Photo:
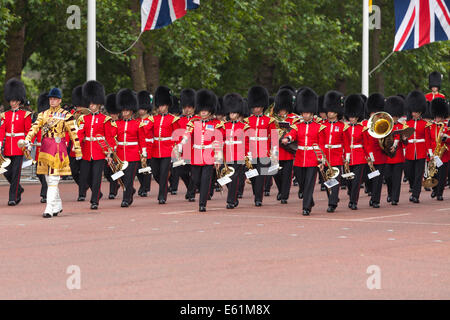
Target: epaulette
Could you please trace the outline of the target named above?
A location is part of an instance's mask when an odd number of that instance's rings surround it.
[[[294,124],[293,123],[290,127],[294,130],[298,131],[298,127]]]
[[[29,111],[26,111],[25,114],[24,118],[25,116],[25,118],[31,115],[33,113]]]
[[[344,123],[344,126],[343,131],[346,131],[350,126],[348,124]]]
[[[247,124],[244,124],[244,128],[243,129],[244,131],[248,129],[249,128],[251,127]]]
[[[173,119],[172,123],[174,123],[180,119],[180,117],[173,115],[174,119]]]
[[[217,129],[221,128],[225,128],[224,124],[226,124],[222,121],[220,121],[216,126],[215,128]]]
[[[141,121],[139,123],[139,128],[146,126],[145,125],[145,123]]]
[[[366,132],[364,131],[368,130],[368,127],[364,126],[363,127],[363,128],[362,132]]]
[[[320,132],[326,128],[326,126],[322,124],[321,124],[319,129],[319,133]]]
[[[1,112],[3,113],[0,113],[0,119],[4,119],[5,117],[5,112]]]
[[[426,122],[425,128],[430,127],[432,124],[432,122],[427,120],[425,120]]]
[[[270,121],[269,119],[269,124],[273,123],[275,120],[273,117],[269,117]]]
[[[249,117],[245,118],[243,120],[244,123],[249,123]]]
[[[154,118],[153,117],[155,116],[151,115],[148,117],[149,121],[154,122]]]
[[[116,129],[117,127],[117,125],[115,120],[111,120],[111,126],[115,127]]]
[[[111,120],[112,118],[109,116],[105,116],[105,118],[104,123],[105,123]]]

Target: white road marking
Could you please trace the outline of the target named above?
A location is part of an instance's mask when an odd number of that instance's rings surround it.
[[[290,234],[290,236],[295,237],[298,235],[296,234]]]
[[[157,228],[152,228],[153,231],[159,231],[161,229]]]
[[[348,237],[346,236],[338,236],[338,238],[342,239],[346,239]]]
[[[441,243],[444,241],[440,240],[435,240],[433,242],[437,243]]]
[[[397,239],[394,238],[388,238],[388,240],[393,241]]]

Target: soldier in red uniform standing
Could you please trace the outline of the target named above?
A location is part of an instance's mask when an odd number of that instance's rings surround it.
[[[234,169],[234,174],[230,177],[231,182],[227,184],[228,190],[226,209],[234,209],[239,205],[238,194],[239,180],[242,179],[242,174],[246,152],[245,125],[239,118],[243,114],[244,104],[243,98],[238,93],[229,93],[223,97],[223,106],[224,112],[230,120],[225,122],[223,127],[225,132],[224,139],[224,149],[223,147],[224,160],[227,166]]]
[[[212,178],[214,169],[214,165],[218,165],[223,159],[218,159],[218,150],[222,148],[223,142],[223,123],[213,117],[217,102],[217,98],[214,93],[206,89],[202,89],[196,92],[195,107],[195,112],[200,118],[191,119],[187,126],[187,130],[182,142],[184,150],[192,147],[191,162],[192,177],[194,185],[198,187],[200,192],[199,201],[199,212],[205,212],[207,203],[212,185]],[[192,146],[188,145],[189,137],[192,142]]]
[[[428,154],[432,153],[430,137],[429,123],[422,119],[422,114],[425,113],[427,104],[424,94],[419,91],[412,91],[406,98],[405,104],[411,113],[412,118],[407,123],[408,127],[411,127],[415,129],[414,133],[408,140],[405,154],[407,174],[412,194],[409,199],[412,203],[420,203],[419,199],[421,191],[426,159]]]
[[[373,137],[369,134],[369,130],[366,131],[367,139],[367,149],[369,156],[369,161],[373,162],[374,169],[379,171],[379,175],[370,180],[370,187],[371,197],[369,205],[374,208],[379,208],[380,206],[381,193],[387,156],[383,151],[379,143],[379,139]],[[367,112],[370,118],[374,113],[379,112],[384,110],[385,99],[383,95],[379,93],[375,93],[370,95],[366,103]],[[365,120],[364,119],[363,123],[367,128],[368,120]]]
[[[293,167],[294,153],[286,148],[281,143],[278,153],[278,158],[281,169],[273,176],[278,189],[277,200],[281,200],[281,204],[286,204],[289,197],[293,172]],[[275,103],[273,111],[281,121],[277,121],[277,124],[280,128],[282,130],[280,126],[284,126],[283,122],[291,125],[299,121],[298,116],[293,113],[293,103],[295,99],[295,93],[288,89],[280,89],[275,98]]]
[[[102,140],[106,140],[109,145],[114,145],[113,129],[110,117],[99,112],[101,107],[105,104],[105,93],[103,85],[96,81],[92,80],[85,83],[82,88],[82,92],[83,98],[89,106],[90,114],[82,116],[79,122],[79,129],[77,133],[81,146],[83,155],[81,160],[80,173],[79,194],[85,194],[89,186],[92,192],[90,203],[93,210],[98,209],[99,201],[102,196],[101,189],[101,182],[105,164],[105,154],[98,141]]]
[[[4,90],[4,95],[5,99],[9,104],[11,109],[0,114],[1,125],[0,128],[0,150],[3,143],[4,156],[10,158],[11,162],[4,174],[10,185],[8,206],[16,206],[21,200],[21,194],[25,191],[20,184],[20,179],[24,152],[18,146],[18,141],[25,137],[32,124],[31,112],[19,109],[24,103],[26,99],[26,92],[24,83],[14,78],[7,81]]]
[[[171,167],[171,158],[174,142],[172,139],[172,135],[178,128],[178,117],[168,113],[173,101],[171,91],[168,87],[161,86],[156,89],[154,100],[155,100],[155,107],[158,114],[150,117],[149,131],[153,138],[151,161],[151,167],[154,178],[159,185],[158,200],[159,204],[165,204],[167,199],[169,174]]]
[[[140,120],[134,118],[134,114],[137,110],[137,106],[138,102],[135,93],[129,89],[121,89],[116,96],[116,106],[121,112],[121,118],[112,124],[114,128],[112,135],[116,137],[117,143],[116,154],[120,160],[128,162],[128,165],[124,171],[124,175],[121,178],[124,184],[125,189],[123,193],[123,200],[120,207],[129,207],[133,201],[133,196],[136,191],[133,186],[138,167],[142,157],[147,158],[147,144],[145,140],[145,134],[144,125]],[[112,161],[111,156],[107,157],[108,162]]]
[[[151,150],[153,142],[152,132],[150,132],[151,125],[150,122],[150,116],[152,109],[152,97],[149,91],[144,90],[139,92],[137,96],[138,100],[138,115],[144,125],[146,135],[145,139],[147,143],[148,156],[147,159],[147,166],[150,167],[151,161]],[[140,185],[140,187],[138,191],[138,195],[142,197],[146,197],[151,188],[151,173],[138,173],[137,175]],[[138,168],[142,168],[141,164]]]
[[[392,205],[398,205],[400,195],[402,174],[405,160],[404,155],[405,144],[407,144],[407,140],[402,140],[400,135],[394,135],[394,143],[390,151],[391,152],[395,152],[395,157],[387,157],[385,175],[388,194],[386,201]],[[398,96],[393,96],[386,99],[385,107],[385,111],[391,115],[394,121],[393,131],[405,129],[408,127],[405,123],[400,123],[399,119],[405,115],[404,100]]]
[[[287,144],[292,141],[298,141],[298,148],[294,162],[294,173],[300,186],[303,186],[303,210],[302,215],[309,216],[314,205],[313,195],[316,179],[318,166],[323,167],[321,149],[323,150],[325,143],[325,126],[314,120],[314,115],[317,111],[318,103],[318,99],[316,94],[311,88],[305,88],[297,93],[295,110],[297,114],[302,114],[303,120],[293,125],[291,131],[282,140],[282,144]]]
[[[327,127],[324,129],[326,140],[323,150],[328,161],[332,167],[340,167],[342,173],[342,168],[344,156],[344,130],[346,130],[347,126],[341,119],[344,112],[344,98],[343,94],[337,91],[328,91],[324,98],[324,108],[327,114],[327,119],[323,124]],[[336,210],[339,200],[339,191],[340,187],[339,184],[332,187],[328,193],[328,207],[327,212],[333,212]],[[340,176],[335,178],[340,181]]]
[[[426,100],[431,102],[432,100],[436,98],[440,98],[445,99],[445,97],[443,94],[439,93],[440,87],[441,89],[442,76],[439,72],[435,71],[429,74],[429,88],[431,92],[425,95]]]
[[[244,119],[244,123],[248,125],[246,132],[249,139],[249,150],[248,155],[252,163],[254,168],[258,170],[259,175],[251,179],[254,197],[255,206],[262,206],[264,188],[265,184],[265,179],[268,174],[268,168],[270,165],[270,154],[274,151],[270,149],[271,145],[271,132],[276,130],[274,119],[263,114],[269,105],[269,98],[267,90],[263,87],[259,86],[254,86],[248,90],[248,106],[252,114],[249,118]]]
[[[443,163],[437,168],[438,170],[437,175],[434,177],[438,180],[438,184],[433,189],[431,196],[433,199],[435,196],[438,201],[443,201],[443,193],[447,176],[448,164],[450,157],[450,138],[449,140],[450,131],[445,120],[448,116],[449,104],[445,99],[440,98],[436,98],[431,101],[431,112],[434,120],[429,128],[430,132],[430,140],[433,153],[437,146],[438,147],[437,143],[440,139],[441,142],[439,147],[445,149],[440,160]]]
[[[350,197],[348,207],[353,210],[357,210],[360,188],[364,175],[367,162],[366,159],[368,155],[364,147],[367,143],[367,137],[365,133],[367,129],[361,122],[364,116],[364,101],[360,95],[354,94],[346,97],[344,104],[344,115],[349,124],[344,130],[344,139],[345,161],[348,165],[350,171],[355,175],[348,184],[348,193]]]

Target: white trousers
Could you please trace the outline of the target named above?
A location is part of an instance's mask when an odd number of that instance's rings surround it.
[[[45,176],[48,187],[47,192],[47,205],[44,213],[47,213],[53,216],[55,213],[59,213],[62,209],[62,202],[60,197],[58,185],[60,180],[60,176],[48,175]]]

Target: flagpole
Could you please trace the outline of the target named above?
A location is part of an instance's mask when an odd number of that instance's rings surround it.
[[[88,0],[88,23],[87,46],[87,80],[96,80],[96,0]]]
[[[361,93],[367,96],[369,95],[369,0],[363,0],[363,24],[362,55],[362,86]]]

